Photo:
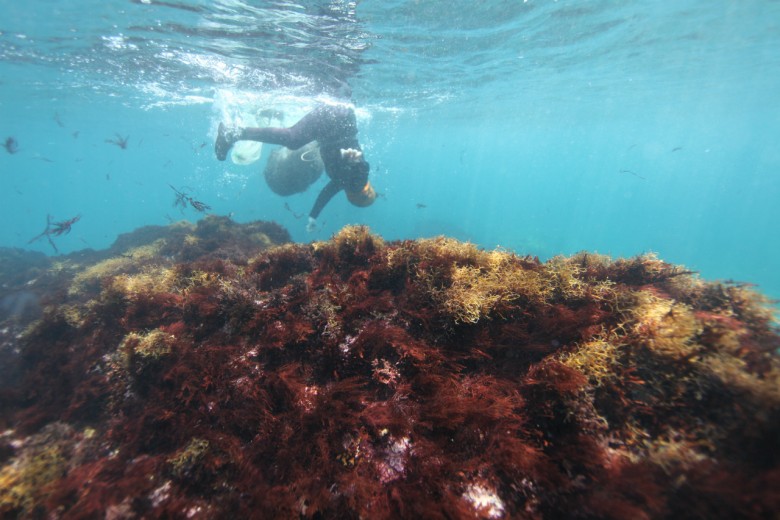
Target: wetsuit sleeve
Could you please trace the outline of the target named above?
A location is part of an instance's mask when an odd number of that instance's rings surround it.
[[[305,116],[293,126],[288,128],[278,128],[268,127],[254,128],[250,127],[242,129],[239,139],[244,140],[258,141],[264,143],[281,145],[291,149],[297,149],[312,141],[316,140],[323,133],[323,129],[327,123],[328,113],[321,107],[317,107]]]
[[[311,218],[316,219],[327,204],[342,188],[340,184],[331,180],[320,192],[309,215]]]

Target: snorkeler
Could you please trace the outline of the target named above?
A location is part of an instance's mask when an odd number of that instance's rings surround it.
[[[247,140],[281,145],[291,149],[296,149],[316,140],[325,170],[330,180],[320,193],[309,215],[306,231],[313,231],[316,227],[316,220],[325,206],[339,191],[344,190],[349,201],[355,206],[364,207],[371,205],[377,196],[368,179],[369,165],[365,160],[357,138],[356,118],[352,105],[344,102],[337,102],[319,105],[290,128],[259,127],[227,127],[220,122],[214,150],[219,161],[224,161],[230,148],[238,141]]]

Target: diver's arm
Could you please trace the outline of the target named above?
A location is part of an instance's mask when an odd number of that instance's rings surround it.
[[[331,180],[320,192],[311,211],[310,212],[309,217],[316,220],[321,212],[327,204],[342,188],[340,184]]]

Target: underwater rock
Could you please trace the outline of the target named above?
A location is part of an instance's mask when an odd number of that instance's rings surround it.
[[[2,387],[0,457],[0,512],[6,516],[182,518],[771,518],[780,507],[780,339],[769,301],[747,287],[702,281],[688,271],[648,255],[619,260],[583,253],[546,262],[501,251],[487,251],[447,238],[387,243],[362,227],[347,227],[327,242],[276,245],[288,236],[260,224],[242,225],[214,218],[195,227],[186,223],[139,233],[139,242],[123,237],[121,251],[95,262],[57,267],[66,300],[45,305],[43,317],[29,326],[18,340],[19,372],[15,385]],[[60,432],[50,451],[35,448],[52,431]]]
[[[4,389],[15,386],[19,377],[22,337],[26,329],[46,311],[48,316],[57,315],[70,324],[78,323],[83,317],[80,308],[100,293],[103,284],[119,285],[124,281],[135,285],[127,290],[139,290],[144,283],[153,291],[153,286],[172,276],[173,268],[177,263],[194,259],[202,261],[219,258],[230,258],[233,263],[245,262],[252,256],[269,247],[290,242],[290,234],[277,223],[258,221],[239,224],[226,217],[209,215],[195,224],[183,221],[166,226],[149,226],[121,235],[109,249],[98,251],[87,249],[51,258],[42,253],[9,248],[0,248],[0,403],[5,398]],[[0,427],[7,423],[7,418],[0,415]]]

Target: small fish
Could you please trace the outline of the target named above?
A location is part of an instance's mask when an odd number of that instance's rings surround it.
[[[58,112],[55,112],[55,114],[53,118],[57,125],[62,128],[63,127],[65,126],[60,117]]]
[[[679,151],[683,149],[684,148],[679,146],[674,148],[670,151],[673,152]]]
[[[13,154],[17,153],[19,149],[17,140],[13,137],[8,137],[4,142],[3,146],[9,154]]]
[[[743,282],[732,279],[728,279],[723,281],[723,283],[727,285],[731,285],[740,288],[745,288],[756,287],[756,284],[748,282]]]
[[[646,180],[644,179],[646,178],[631,170],[626,169],[622,169],[621,171],[620,169],[620,173],[627,173],[635,176],[641,179]]]
[[[417,203],[416,206],[417,209],[424,209],[428,206],[422,203]]]

